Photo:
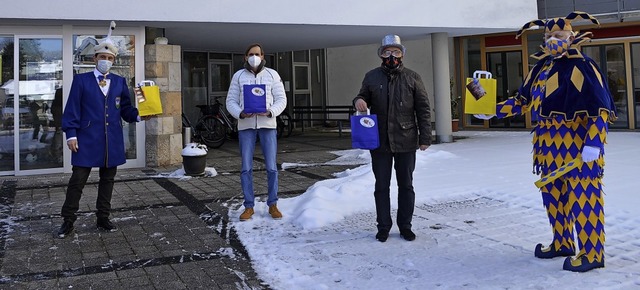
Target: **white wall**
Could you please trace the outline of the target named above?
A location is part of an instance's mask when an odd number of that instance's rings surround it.
[[[381,44],[377,43],[369,45],[332,48],[327,49],[327,105],[350,105],[352,100],[358,93],[365,74],[372,69],[381,66],[381,60],[376,51]],[[429,95],[430,102],[433,108],[434,101],[433,97],[434,93],[433,86],[433,70],[431,37],[427,35],[424,39],[411,41],[401,41],[406,48],[406,53],[403,59],[404,66],[415,71],[421,75],[424,84]]]
[[[514,23],[523,23],[537,18],[536,0],[455,0],[432,0],[426,1],[404,0],[385,1],[365,0],[327,0],[317,1],[279,0],[258,2],[247,0],[193,0],[185,1],[113,0],[103,3],[80,0],[53,1],[49,0],[32,0],[30,1],[3,1],[0,18],[84,20],[160,21],[219,23],[264,23],[309,24],[366,25],[380,26],[455,27],[472,27],[513,28]]]

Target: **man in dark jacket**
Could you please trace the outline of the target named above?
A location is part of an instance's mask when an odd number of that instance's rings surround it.
[[[403,66],[402,61],[405,52],[405,48],[397,35],[388,35],[383,38],[378,54],[382,60],[382,65],[368,72],[365,76],[358,96],[353,101],[356,109],[360,112],[366,112],[369,108],[371,113],[377,115],[380,147],[370,151],[372,162],[372,169],[376,180],[374,193],[376,206],[378,232],[375,239],[384,243],[388,238],[392,223],[390,208],[390,182],[392,174],[392,165],[395,170],[398,187],[398,202],[397,223],[401,235],[405,240],[412,241],[416,237],[410,228],[414,209],[415,195],[413,187],[413,172],[415,167],[416,149],[426,150],[431,142],[431,131],[430,108],[428,97],[420,76],[415,72]]]

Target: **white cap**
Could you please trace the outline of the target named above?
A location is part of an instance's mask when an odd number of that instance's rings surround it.
[[[106,37],[94,48],[95,52],[95,54],[104,53],[113,55],[114,57],[118,55],[118,49],[114,42],[112,41],[111,36],[112,31],[115,29],[116,25],[114,21],[111,21],[108,33]]]

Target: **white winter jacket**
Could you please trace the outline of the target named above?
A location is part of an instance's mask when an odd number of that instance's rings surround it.
[[[287,104],[287,100],[283,84],[279,75],[275,70],[265,67],[256,75],[251,71],[244,69],[239,70],[233,75],[226,100],[226,108],[229,113],[238,120],[238,130],[266,128],[271,128],[275,129],[277,125],[276,116],[280,115],[285,109]],[[253,84],[264,84],[266,87],[266,110],[271,112],[271,117],[255,115],[251,117],[242,119],[239,117],[244,108],[243,93],[243,85],[250,85]]]

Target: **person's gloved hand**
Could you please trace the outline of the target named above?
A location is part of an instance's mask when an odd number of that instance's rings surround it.
[[[488,120],[496,116],[496,115],[477,114],[472,115],[476,118],[484,120]]]
[[[599,156],[601,151],[599,147],[589,146],[585,146],[582,150],[582,158],[583,162],[590,162],[596,160]]]

